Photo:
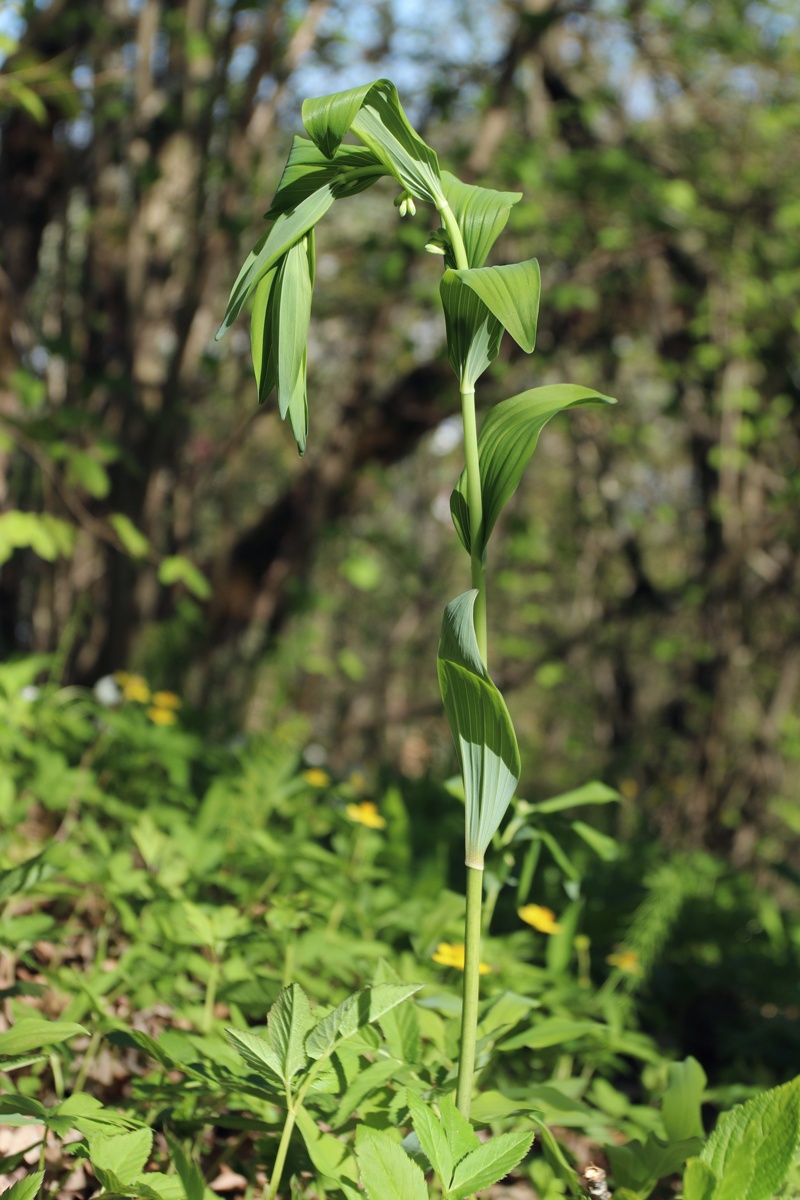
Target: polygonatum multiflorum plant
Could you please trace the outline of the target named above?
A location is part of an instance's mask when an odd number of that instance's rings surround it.
[[[438,675],[446,713],[460,760],[465,795],[467,891],[463,1009],[457,1097],[457,1112],[469,1118],[474,1073],[484,856],[517,787],[521,769],[517,741],[506,703],[489,675],[486,608],[486,552],[491,533],[506,502],[516,489],[545,424],[560,411],[588,402],[614,403],[591,388],[567,384],[533,388],[494,405],[477,431],[475,385],[497,355],[504,330],[529,354],[535,345],[541,274],[536,259],[507,265],[486,265],[487,258],[521,195],[467,184],[440,167],[436,153],[413,130],[391,81],[382,80],[303,103],[302,118],[308,137],[296,137],[266,219],[270,225],[244,263],[232,290],[220,337],[251,299],[251,352],[261,402],[275,389],[282,418],[288,417],[300,453],[304,454],[308,430],[307,344],[315,269],[314,228],[335,201],[352,197],[384,177],[394,178],[400,190],[395,202],[402,216],[415,215],[417,201],[432,206],[441,222],[425,248],[442,256],[444,269],[440,287],[449,359],[460,388],[466,465],[452,492],[451,510],[456,532],[470,559],[472,587],[446,605],[438,651]],[[353,134],[360,144],[343,141]]]

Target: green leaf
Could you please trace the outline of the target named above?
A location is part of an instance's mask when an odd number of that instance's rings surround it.
[[[332,205],[334,198],[334,193],[331,185],[327,185],[311,195],[290,212],[282,214],[277,218],[271,228],[257,243],[243,265],[232,288],[225,317],[216,336],[218,340],[233,323],[250,295],[265,274],[279,262],[290,248],[312,228]]]
[[[708,1139],[699,1156],[709,1167],[719,1181],[712,1200],[768,1200],[783,1184],[790,1168],[800,1134],[800,1076],[791,1082],[761,1094],[721,1116],[714,1131]]]
[[[619,792],[600,782],[594,781],[568,792],[538,803],[531,805],[531,810],[537,813],[553,813],[584,805],[604,804],[621,800]]]
[[[604,1037],[607,1033],[607,1027],[598,1022],[561,1017],[549,1017],[541,1020],[499,1044],[498,1049],[504,1052],[521,1048],[542,1049],[569,1043],[587,1036],[599,1036]]]
[[[46,850],[20,864],[5,871],[0,871],[0,904],[4,904],[11,897],[26,891],[36,886],[41,879],[51,872],[46,862]]]
[[[78,486],[96,499],[103,499],[108,495],[111,485],[108,473],[103,465],[89,453],[77,449],[69,448],[67,458],[66,482],[72,486]]]
[[[661,1108],[662,1118],[667,1137],[671,1141],[678,1141],[693,1137],[705,1137],[701,1113],[701,1104],[707,1078],[700,1064],[691,1056],[682,1062],[669,1064],[669,1084],[663,1098]]]
[[[535,1135],[529,1131],[502,1134],[481,1145],[469,1153],[457,1164],[450,1189],[445,1193],[448,1200],[461,1200],[505,1177],[528,1154]]]
[[[109,521],[124,548],[131,557],[138,558],[144,557],[150,549],[150,542],[136,527],[126,515],[121,513],[112,513],[109,517]]]
[[[277,312],[275,301],[276,292],[275,285],[279,269],[275,267],[266,273],[256,287],[251,315],[250,331],[252,360],[258,391],[258,402],[263,403],[276,385],[277,379],[276,344],[274,336],[274,329],[279,332]]]
[[[451,208],[461,229],[470,268],[479,268],[483,266],[491,248],[507,222],[511,207],[523,197],[521,192],[503,192],[464,183],[449,172],[441,171],[441,178],[445,197]]]
[[[246,1063],[254,1069],[267,1082],[270,1087],[282,1090],[283,1084],[283,1071],[280,1058],[266,1039],[252,1032],[227,1029],[226,1034],[230,1042]]]
[[[477,591],[464,593],[448,604],[443,615],[437,663],[441,691],[448,722],[457,748],[464,782],[466,813],[466,860],[468,865],[482,867],[486,849],[503,817],[517,785],[521,767],[518,747],[511,719],[502,696],[489,677],[480,655],[474,631],[473,612]]]
[[[485,549],[500,512],[517,487],[536,446],[542,429],[552,417],[565,410],[586,402],[615,403],[612,399],[591,389],[569,384],[558,384],[528,390],[498,404],[488,414],[479,435],[479,455],[483,509],[483,529],[481,550]],[[469,551],[471,543],[466,495],[466,472],[462,472],[451,498],[451,511],[456,529],[465,548]]]
[[[403,1070],[403,1065],[400,1061],[390,1058],[381,1057],[359,1071],[344,1093],[334,1116],[331,1120],[333,1127],[338,1128],[356,1111],[366,1097],[373,1095],[389,1081],[397,1079]]]
[[[615,1185],[620,1188],[628,1187],[633,1191],[647,1196],[659,1180],[676,1172],[681,1168],[689,1156],[696,1153],[701,1144],[700,1139],[692,1138],[677,1142],[665,1142],[650,1132],[645,1143],[635,1139],[623,1146],[609,1145],[604,1148],[612,1168]]]
[[[370,1200],[428,1200],[428,1192],[422,1171],[412,1160],[389,1131],[373,1129],[362,1125],[356,1131],[356,1156],[363,1185]]]
[[[687,1162],[682,1181],[682,1192],[683,1200],[713,1200],[718,1181],[710,1166],[698,1158],[693,1158]]]
[[[9,1188],[0,1193],[5,1200],[33,1200],[40,1188],[44,1177],[44,1171],[36,1171],[24,1179],[18,1181]]]
[[[456,271],[459,279],[475,293],[523,350],[529,353],[533,351],[535,343],[540,292],[540,274],[537,259],[532,259],[522,263],[500,266],[463,269]]]
[[[412,1065],[417,1063],[420,1052],[420,1037],[419,1022],[415,1006],[410,1004],[399,1004],[388,1010],[381,1016],[380,1022],[389,1050],[395,1058]],[[386,983],[402,986],[399,975],[381,958],[374,976],[376,986]]]
[[[470,1123],[457,1109],[453,1095],[448,1094],[440,1098],[439,1105],[443,1127],[453,1161],[457,1163],[481,1144]]]
[[[601,859],[606,862],[614,862],[619,856],[619,847],[615,839],[581,821],[571,821],[571,828],[595,853]]]
[[[327,185],[331,186],[337,199],[353,195],[368,188],[380,177],[387,173],[379,159],[367,147],[351,145],[337,147],[332,158],[325,155],[313,142],[295,135],[290,153],[270,208],[265,219],[271,220],[296,207],[314,193]]]
[[[36,1018],[25,1018],[7,1031],[0,1034],[0,1055],[15,1056],[58,1044],[80,1035],[88,1035],[88,1031],[81,1025],[70,1022],[47,1021]]]
[[[305,99],[302,106],[302,121],[312,141],[329,160],[333,158],[344,137],[350,129],[357,113],[375,83],[372,82],[355,88],[316,98]]]
[[[93,1168],[104,1186],[108,1187],[103,1178],[105,1174],[108,1178],[112,1175],[124,1185],[131,1183],[135,1177],[143,1171],[152,1151],[153,1131],[148,1128],[141,1128],[130,1132],[110,1135],[100,1134],[89,1137],[90,1159]]]
[[[299,985],[292,984],[281,991],[269,1012],[267,1021],[270,1045],[278,1061],[280,1074],[288,1086],[292,1077],[307,1064],[305,1040],[314,1023],[308,998]]]
[[[444,311],[449,361],[463,389],[474,389],[475,383],[494,359],[499,351],[503,330],[502,326],[478,297],[460,278],[456,270],[446,270],[440,282],[440,294]]]
[[[15,1094],[0,1096],[0,1114],[7,1116],[23,1116],[31,1118],[31,1121],[45,1122],[48,1110],[38,1100],[20,1095]]]
[[[423,984],[388,984],[379,984],[363,990],[358,997],[358,1003],[346,1012],[340,1024],[339,1034],[340,1038],[350,1037],[365,1025],[375,1022],[421,989]]]
[[[306,1110],[301,1105],[297,1114],[296,1123],[305,1143],[311,1161],[318,1172],[325,1177],[334,1181],[349,1200],[363,1200],[363,1195],[358,1186],[358,1171],[355,1158],[348,1146],[331,1135],[320,1130],[316,1123]]]
[[[158,575],[159,581],[167,587],[181,581],[193,595],[202,600],[208,599],[211,594],[211,586],[203,573],[185,556],[177,555],[165,558],[159,566]]]
[[[170,1151],[170,1155],[181,1181],[186,1200],[203,1200],[205,1192],[205,1185],[202,1173],[198,1165],[190,1160],[179,1141],[168,1134],[166,1136]]]
[[[279,267],[274,287],[275,295],[270,307],[272,312],[272,336],[274,349],[279,410],[282,418],[288,414],[300,455],[304,455],[308,428],[308,410],[306,386],[307,340],[310,321],[314,270],[314,247],[313,234],[299,241],[288,250]]]
[[[442,1124],[431,1107],[409,1090],[408,1095],[408,1103],[413,1125],[423,1152],[446,1190],[451,1181],[455,1163]]]
[[[310,1058],[317,1060],[326,1056],[332,1051],[339,1038],[339,1029],[343,1019],[349,1010],[358,1004],[361,991],[349,996],[323,1018],[309,1033],[306,1040],[306,1052]]]

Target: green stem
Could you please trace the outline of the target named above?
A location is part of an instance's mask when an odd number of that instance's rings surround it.
[[[465,945],[465,958],[460,1055],[456,1104],[459,1112],[469,1120],[473,1083],[479,996],[481,929],[481,911],[483,880],[483,869],[467,866]]]
[[[263,1200],[275,1200],[279,1187],[296,1118],[295,1108],[291,1105],[288,1110],[273,1169],[271,1180],[267,1191]]]
[[[465,446],[466,477],[471,551],[470,558],[472,587],[478,591],[474,609],[474,622],[476,638],[481,656],[488,670],[487,612],[485,559],[481,550],[483,523],[482,499],[474,390],[462,387],[461,396]]]
[[[217,988],[221,973],[220,961],[216,957],[212,960],[206,987],[202,1028],[202,1033],[209,1034],[212,1028]]]

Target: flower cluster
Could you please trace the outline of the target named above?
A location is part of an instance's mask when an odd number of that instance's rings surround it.
[[[433,961],[441,965],[458,969],[462,971],[465,969],[465,947],[463,943],[455,944],[441,942],[432,956]],[[485,974],[491,973],[492,967],[482,962],[479,965],[479,974]]]
[[[156,725],[171,725],[178,722],[177,710],[181,707],[181,700],[175,693],[163,690],[152,692],[147,682],[143,676],[119,670],[111,677],[98,681],[95,690],[101,702],[109,702],[102,697],[111,697],[110,683],[118,689],[117,697],[110,703],[117,703],[122,700],[148,706],[146,710],[147,716]],[[103,692],[99,691],[103,684]]]

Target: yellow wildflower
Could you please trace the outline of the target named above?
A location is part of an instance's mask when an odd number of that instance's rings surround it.
[[[310,768],[302,773],[303,778],[310,786],[318,788],[324,788],[330,785],[331,779],[327,772],[319,768]]]
[[[143,704],[149,703],[151,699],[150,689],[145,679],[140,675],[119,672],[114,675],[121,688],[123,699]]]
[[[562,927],[558,924],[553,911],[546,907],[534,904],[529,904],[519,909],[518,914],[521,919],[539,932],[550,935],[560,932]]]
[[[463,971],[465,967],[465,948],[463,944],[440,943],[432,956],[432,960],[443,966],[456,968]],[[479,966],[479,974],[485,974],[491,973],[491,966],[481,962]]]
[[[612,966],[616,967],[624,973],[634,976],[638,976],[642,974],[642,970],[640,960],[636,951],[632,950],[623,950],[607,955],[606,961]]]
[[[153,704],[161,708],[178,710],[182,705],[182,701],[175,693],[168,691],[159,691],[153,694],[152,699]]]
[[[159,725],[171,725],[176,723],[178,719],[174,709],[153,706],[147,709],[147,715],[152,722]]]
[[[357,804],[353,803],[346,805],[346,814],[353,821],[374,829],[381,829],[385,827],[386,821],[378,812],[376,804],[370,801],[363,801]]]

